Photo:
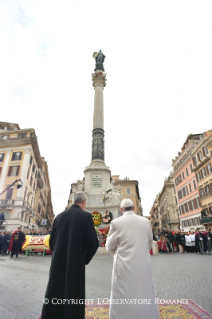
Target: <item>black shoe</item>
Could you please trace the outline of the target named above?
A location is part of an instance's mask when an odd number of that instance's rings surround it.
[[[13,256],[12,254],[10,258],[13,258]]]
[[[16,253],[16,258],[18,258],[18,255]]]

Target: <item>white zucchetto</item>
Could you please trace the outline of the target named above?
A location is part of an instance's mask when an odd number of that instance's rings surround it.
[[[124,199],[124,201],[123,199],[120,205],[121,209],[122,208],[132,207],[133,205],[133,204],[132,200],[128,199]]]

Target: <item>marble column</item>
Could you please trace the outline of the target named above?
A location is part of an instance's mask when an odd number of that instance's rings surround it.
[[[106,85],[106,74],[105,74],[101,71],[96,71],[96,72],[92,74],[93,85],[95,90],[94,103],[93,125],[92,138],[92,161],[95,160],[99,160],[99,159],[104,161],[104,111],[103,94],[103,90]]]

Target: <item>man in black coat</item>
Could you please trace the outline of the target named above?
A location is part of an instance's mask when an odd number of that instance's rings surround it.
[[[91,260],[98,248],[98,241],[91,214],[85,211],[87,196],[81,191],[74,194],[74,205],[57,216],[54,221],[50,238],[50,247],[53,252],[48,285],[46,291],[41,317],[43,319],[84,319],[85,315],[85,267]]]
[[[22,245],[25,239],[24,233],[21,230],[21,226],[17,227],[17,231],[13,232],[10,242],[9,251],[11,251],[11,258],[13,258],[13,255],[16,254],[16,258],[18,257],[18,253],[22,251]]]

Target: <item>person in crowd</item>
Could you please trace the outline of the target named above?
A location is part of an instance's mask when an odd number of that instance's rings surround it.
[[[86,205],[87,197],[85,193],[81,191],[79,191],[74,194],[74,204],[68,209],[55,217],[50,238],[50,248],[53,253],[50,269],[49,279],[46,291],[45,296],[50,302],[47,304],[43,304],[41,319],[85,319],[85,267],[92,259],[98,248],[98,242],[92,216],[89,212],[84,211]],[[74,300],[74,303],[57,303],[55,306],[54,297],[58,300]],[[75,302],[81,300],[81,302]]]
[[[191,242],[191,252],[194,253],[195,251],[195,235],[193,231],[192,230],[190,234]]]
[[[152,248],[153,241],[151,225],[150,221],[144,217],[139,216],[134,213],[134,208],[132,200],[128,199],[124,199],[121,203],[120,207],[123,214],[121,218],[114,219],[111,223],[105,246],[108,253],[114,257],[112,277],[111,300],[131,299],[140,300],[148,299],[152,300],[152,304],[118,304],[110,303],[109,318],[112,319],[136,319],[141,318],[156,319],[160,319],[158,305],[153,302],[156,296],[155,286],[152,271],[151,258],[149,252]]]
[[[180,250],[180,253],[184,253],[185,251],[185,234],[183,230],[180,232],[180,238],[179,242],[180,242],[179,246]]]
[[[198,236],[200,232],[198,228],[197,228],[195,232],[195,251],[196,253],[200,253],[199,241],[199,237]]]
[[[44,235],[47,235],[48,234],[48,230],[46,228],[44,231]]]
[[[2,233],[3,237],[2,238],[2,253],[1,251],[2,256],[5,256],[7,251],[7,241],[6,236],[5,238],[6,233]]]
[[[30,234],[31,235],[36,235],[35,231],[32,227]]]
[[[48,229],[48,234],[51,235],[51,228]]]
[[[0,255],[1,255],[3,251],[3,247],[4,237],[3,232],[0,232]]]
[[[206,252],[207,250],[209,255],[211,252],[211,240],[210,235],[208,232],[206,235],[206,246],[207,244]]]
[[[5,216],[3,212],[1,213],[0,214],[0,226],[2,226],[2,225],[5,220]]]
[[[180,244],[180,230],[178,230],[175,235],[175,242],[177,247],[177,251],[180,252],[179,246]]]
[[[197,239],[198,237],[199,250],[202,255],[204,252],[204,248],[203,239],[201,233],[198,233]]]
[[[185,251],[188,253],[192,252],[191,251],[192,244],[191,240],[191,236],[187,231],[185,234]]]
[[[164,229],[164,236],[166,241],[168,253],[173,253],[172,244],[173,243],[169,241],[172,240],[172,234],[170,234],[170,232],[166,229]]]
[[[168,239],[170,246],[171,249],[171,253],[174,253],[174,245],[173,241],[174,243],[174,238],[173,234],[172,229],[169,229],[168,233],[167,234]]]
[[[16,254],[16,258],[18,258],[18,253],[21,252],[22,248],[22,243],[24,242],[25,238],[24,234],[21,230],[21,226],[17,227],[17,231],[13,232],[10,242],[9,251],[11,251],[11,258],[13,258],[13,255]]]
[[[10,243],[11,237],[11,232],[9,231],[7,231],[5,235],[6,240],[7,242],[6,251],[5,255],[8,255],[10,253],[8,251]]]

